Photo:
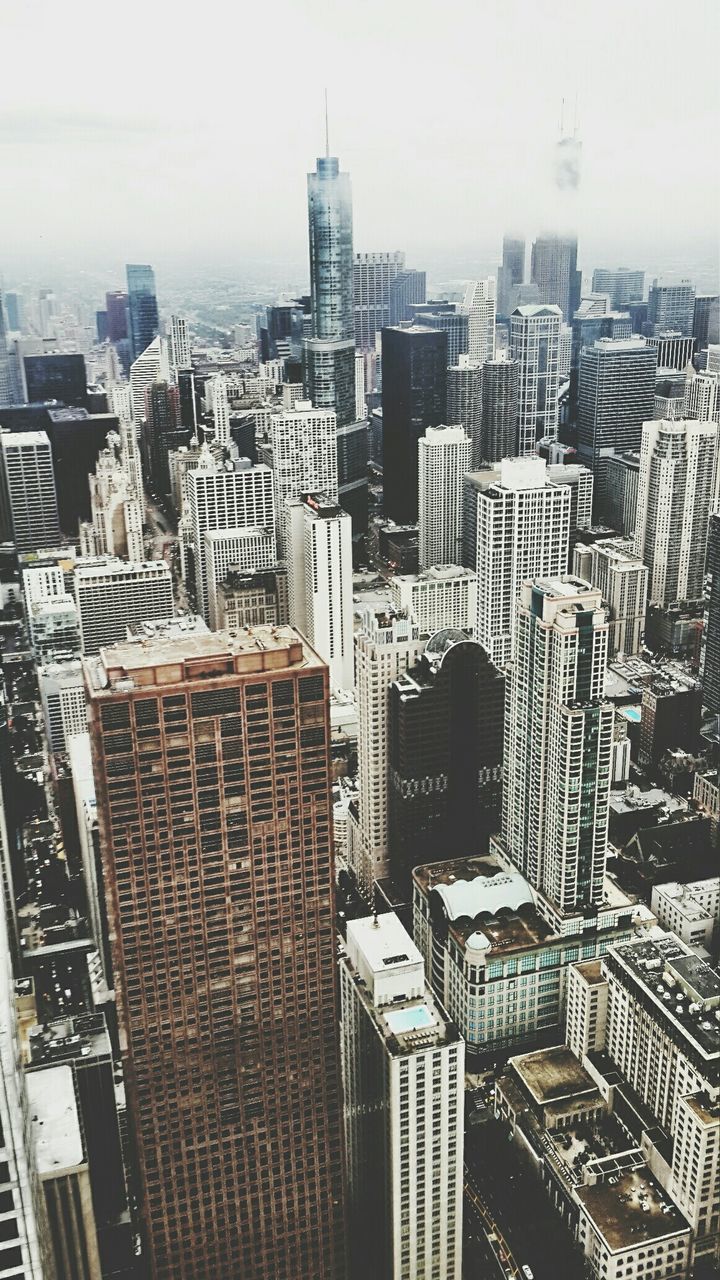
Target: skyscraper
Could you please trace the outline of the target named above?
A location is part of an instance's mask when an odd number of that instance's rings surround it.
[[[480,459],[477,464],[473,461],[473,466],[498,464],[503,458],[514,456],[516,448],[517,423],[518,363],[514,359],[489,359],[482,365],[481,399]]]
[[[419,551],[420,569],[443,564],[457,564],[460,558],[463,504],[463,477],[471,468],[472,441],[461,426],[427,427],[425,435],[418,441]]]
[[[614,270],[598,268],[594,269],[592,279],[592,292],[609,295],[611,308],[618,311],[623,311],[630,302],[642,300],[644,289],[644,272],[621,267]]]
[[[490,835],[498,826],[502,788],[503,748],[504,676],[489,659],[483,647],[460,632],[447,629],[430,638],[419,661],[391,684],[389,714],[389,859],[391,880],[405,902],[410,898],[412,868],[440,851],[461,851],[464,857],[486,852]]]
[[[0,462],[3,514],[8,524],[6,535],[12,540],[18,552],[29,552],[40,548],[57,546],[60,539],[60,527],[51,447],[47,434],[43,431],[0,433]]]
[[[589,545],[577,542],[574,548],[573,575],[590,583],[599,590],[608,608],[608,660],[619,653],[626,656],[639,653],[644,635],[647,600],[648,569],[632,551],[633,543],[620,538],[600,539]]]
[[[642,433],[642,423],[652,418],[657,354],[641,337],[627,339],[601,338],[582,350],[580,356],[578,406],[578,448],[580,460],[594,472],[596,501],[600,507],[605,499],[605,459],[614,451],[621,452],[639,449]]]
[[[413,324],[407,329],[389,328],[382,331],[383,394],[383,482],[385,515],[398,523],[415,523],[418,513],[418,443],[428,426],[438,426],[445,416],[447,399],[447,334]]]
[[[696,295],[694,302],[693,323],[693,334],[696,350],[703,350],[712,344],[720,343],[720,297],[717,293],[710,295]]]
[[[79,619],[82,651],[85,655],[96,655],[102,647],[123,640],[130,625],[146,622],[167,620],[174,615],[173,584],[169,565],[163,560],[138,563],[118,560],[96,565],[77,566],[75,573],[75,599]]]
[[[69,354],[53,353],[46,355],[25,356],[23,361],[28,403],[57,400],[68,406],[87,407],[87,377],[85,360],[82,354]]]
[[[132,413],[134,422],[139,425],[144,421],[147,410],[146,392],[153,383],[161,381],[168,383],[170,379],[170,373],[167,341],[157,336],[142,353],[134,361],[130,369],[130,379]]]
[[[159,320],[154,271],[150,265],[128,264],[127,269],[129,333],[131,361],[135,361],[147,348],[159,332]]]
[[[534,454],[537,439],[557,437],[559,376],[558,369],[559,344],[562,313],[558,305],[524,305],[516,308],[511,317],[510,348],[512,358],[516,361],[518,374],[517,395],[518,430],[517,453],[522,456]]]
[[[497,284],[497,311],[499,316],[504,319],[508,317],[512,309],[513,286],[522,284],[524,279],[525,257],[526,248],[524,239],[505,235],[503,239],[502,254],[502,263],[498,271]]]
[[[270,415],[270,436],[272,447],[272,467],[275,490],[278,546],[282,552],[285,544],[284,522],[286,500],[296,498],[305,492],[321,492],[336,503],[338,496],[337,438],[336,416],[333,410],[313,408],[309,401],[298,400],[293,409]]]
[[[2,292],[0,288],[0,407],[10,405],[16,400],[15,387],[15,377],[11,365],[7,342],[6,321]]]
[[[169,352],[170,363],[174,378],[177,378],[178,370],[189,368],[191,364],[190,355],[190,345],[187,320],[184,316],[173,314],[170,319]]]
[[[694,339],[688,335],[683,336],[678,329],[657,329],[654,335],[648,338],[648,343],[656,349],[658,368],[684,370],[692,358],[694,346]]]
[[[686,378],[682,417],[702,421],[713,421],[720,422],[720,374],[714,373],[688,371]]]
[[[426,272],[415,269],[409,268],[399,273],[392,282],[390,286],[389,305],[389,327],[395,326],[411,319],[411,306],[415,304],[424,303],[426,299]]]
[[[571,913],[579,907],[593,907],[602,901],[606,857],[614,710],[611,703],[603,702],[608,630],[600,592],[579,579],[563,577],[524,581],[517,603],[515,660],[511,669],[504,749],[503,835],[517,869],[561,912]]]
[[[349,515],[326,495],[307,494],[287,502],[285,514],[290,621],[306,636],[317,653],[328,665],[332,688],[352,689],[354,684],[353,641],[352,558],[351,521]]]
[[[463,302],[463,310],[468,318],[468,345],[467,350],[471,361],[482,364],[495,358],[496,290],[496,282],[494,276],[486,279],[472,281],[467,287]]]
[[[349,921],[346,949],[340,963],[342,1045],[351,1265],[352,1280],[399,1280],[403,1277],[443,1276],[443,1280],[461,1280],[462,1264],[464,1043],[426,983],[423,958],[394,912]]]
[[[210,617],[209,574],[205,545],[205,534],[213,531],[236,534],[242,530],[265,530],[274,540],[275,514],[272,471],[265,464],[254,467],[238,464],[230,468],[215,461],[209,451],[205,449],[196,468],[189,470],[185,478],[185,494],[183,520],[187,522],[188,539],[192,549],[195,595],[198,612],[208,621]],[[244,569],[268,567],[267,561],[262,565],[243,564]],[[271,554],[269,564],[275,563],[276,556]]]
[[[356,862],[356,873],[360,889],[368,901],[372,901],[373,881],[386,878],[389,872],[388,851],[388,725],[390,684],[419,659],[425,643],[420,637],[418,625],[409,611],[381,611],[365,606],[362,611],[359,629],[355,632],[355,657],[358,718],[359,842]]]
[[[570,236],[546,235],[538,238],[532,246],[531,265],[531,281],[538,286],[541,303],[556,305],[560,307],[564,321],[570,323],[580,303],[581,283],[581,273],[577,268],[577,238]]]
[[[390,316],[390,299],[393,282],[405,271],[405,254],[401,251],[355,253],[353,263],[353,286],[356,347],[362,351],[375,351],[375,335],[392,323]]]
[[[648,298],[648,318],[649,332],[654,335],[667,331],[677,331],[684,336],[692,336],[694,310],[695,290],[691,281],[687,279],[673,283],[656,278],[650,288]]]
[[[469,318],[465,312],[457,309],[454,304],[433,303],[432,300],[418,307],[410,306],[410,310],[413,314],[413,322],[422,326],[447,332],[447,360],[449,366],[457,364],[462,356],[468,353]]]
[[[700,600],[703,594],[704,563],[712,501],[718,442],[718,424],[680,420],[647,422],[643,425],[635,539],[635,552],[650,569],[649,598],[651,603],[666,605],[679,600]]]
[[[465,549],[464,562],[475,568],[478,576],[477,618],[475,636],[495,664],[503,668],[512,658],[516,602],[522,582],[532,577],[553,577],[563,574],[567,569],[571,510],[571,486],[549,481],[545,461],[537,458],[504,459],[497,468],[467,475],[464,524]]]
[[[337,1024],[327,668],[293,629],[264,627],[234,635],[218,633],[115,645],[86,667],[95,776],[126,1085],[140,1173],[142,1232],[154,1280],[276,1280],[344,1280],[345,1268],[342,1120]],[[150,772],[141,764],[151,743],[155,762]]]
[[[447,371],[447,412],[446,419],[449,425],[461,425],[472,440],[472,466],[477,469],[482,463],[481,435],[483,371],[482,366],[471,362],[468,354],[460,356],[459,361],[456,365],[449,365]],[[513,451],[514,449],[515,423],[513,419]]]
[[[127,326],[129,301],[128,294],[123,291],[118,290],[106,293],[107,329],[108,340],[114,343],[128,338],[128,330]]]
[[[317,159],[316,172],[307,174],[312,336],[304,341],[304,380],[307,396],[315,408],[335,410],[338,430],[338,475],[340,504],[353,516],[353,527],[356,532],[365,529],[367,520],[367,468],[368,442],[366,421],[355,422],[355,340],[353,276],[352,200],[349,174],[339,171],[339,160],[328,155]]]
[[[702,667],[703,703],[714,715],[720,715],[720,514],[714,512],[710,518],[707,552],[706,570],[709,581],[709,589],[706,595],[706,607],[705,644]]]
[[[169,452],[188,443],[189,435],[187,429],[181,426],[178,387],[165,381],[155,381],[146,389],[146,416],[144,431],[148,468],[156,493],[167,497],[170,493]]]

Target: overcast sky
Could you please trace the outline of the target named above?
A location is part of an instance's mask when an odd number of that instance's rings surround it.
[[[256,255],[302,258],[306,251],[305,173],[323,146],[323,86],[329,91],[331,148],[353,179],[356,249],[405,248],[414,260],[498,242],[504,228],[534,233],[554,218],[549,159],[565,95],[567,123],[572,123],[576,93],[583,150],[578,225],[582,242],[617,247],[617,259],[647,242],[677,245],[679,254],[713,242],[718,220],[719,74],[720,0],[594,0],[282,0],[197,3],[126,0],[118,5],[88,0],[0,0],[0,272],[35,253],[154,261],[165,253],[198,261]]]

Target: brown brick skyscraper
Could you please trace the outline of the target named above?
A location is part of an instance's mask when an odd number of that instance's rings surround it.
[[[144,1237],[154,1280],[340,1280],[344,1275],[344,1195],[336,997],[327,668],[292,628],[257,627],[253,632],[166,635],[118,644],[86,663],[96,785],[128,1099],[139,1153]]]

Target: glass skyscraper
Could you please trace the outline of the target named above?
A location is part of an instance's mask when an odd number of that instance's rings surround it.
[[[154,271],[150,265],[128,264],[126,268],[128,289],[128,309],[130,330],[129,335],[132,362],[144,352],[159,332],[159,320]]]

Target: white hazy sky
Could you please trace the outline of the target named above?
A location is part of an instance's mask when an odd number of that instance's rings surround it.
[[[238,0],[100,3],[96,0],[0,0],[0,270],[35,253],[154,261],[165,253],[196,260],[257,255],[302,259],[306,243],[305,173],[323,144],[322,90],[329,87],[331,147],[353,178],[356,249],[405,248],[412,257],[498,243],[503,230],[517,228],[531,235],[550,220],[548,151],[558,132],[561,98],[579,103],[583,180],[578,222],[581,237],[625,251],[648,240],[683,249],[714,242],[718,218],[720,0],[511,0]]]

